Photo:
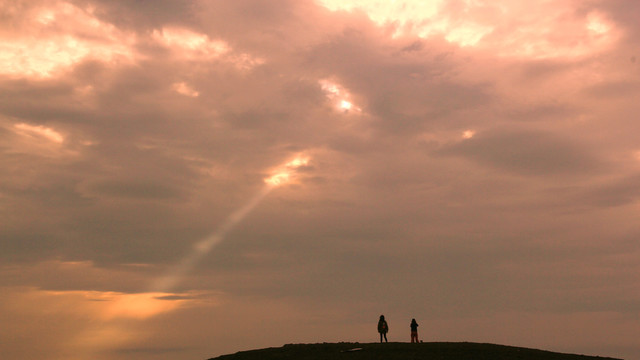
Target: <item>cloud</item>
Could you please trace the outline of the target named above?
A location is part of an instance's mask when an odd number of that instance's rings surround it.
[[[532,131],[488,131],[488,132],[446,147],[439,151],[440,154],[461,156],[501,169],[507,170],[524,175],[543,176],[558,174],[563,175],[579,174],[597,169],[597,159],[584,149],[574,144],[570,140],[559,138],[551,134]]]
[[[582,195],[596,206],[609,207],[622,206],[632,204],[636,202],[640,196],[640,190],[637,185],[640,179],[640,175],[635,174],[630,176],[614,180],[602,185],[596,186],[586,193]]]
[[[498,55],[533,58],[578,57],[607,49],[618,36],[614,23],[600,11],[586,3],[578,6],[569,1],[531,4],[521,1],[435,1],[427,3],[409,0],[399,1],[391,3],[372,1],[342,1],[322,0],[321,4],[334,11],[352,11],[361,10],[373,21],[382,26],[392,27],[395,37],[411,35],[427,38],[440,36],[449,42],[464,47],[496,48]]]
[[[91,187],[91,191],[97,194],[102,195],[119,197],[132,198],[159,199],[175,198],[178,194],[176,190],[169,187],[151,182],[137,181],[116,181],[112,182],[106,182],[94,185]]]
[[[5,9],[13,19],[23,22],[14,27],[26,31],[15,32],[5,31],[5,36],[0,43],[4,56],[0,57],[3,75],[49,77],[55,72],[68,68],[89,57],[108,62],[131,61],[134,55],[131,49],[132,41],[131,35],[120,31],[111,24],[99,21],[93,16],[91,8],[83,9],[62,1],[49,2],[51,3],[36,2],[28,6],[14,6],[8,5]]]
[[[107,359],[201,357],[292,342],[367,341],[377,317],[384,312],[398,330],[405,318],[430,319],[437,331],[425,329],[426,339],[517,343],[533,347],[629,358],[638,353],[633,318],[638,311],[635,287],[638,190],[637,91],[640,73],[634,1],[583,2],[463,1],[414,2],[340,1],[164,1],[14,1],[1,5],[0,64],[0,139],[0,289],[0,316],[19,341],[7,351],[14,358],[67,358],[78,349]],[[264,188],[266,178],[279,183],[176,286],[176,293],[146,293],[148,288]],[[578,327],[586,337],[575,337]]]

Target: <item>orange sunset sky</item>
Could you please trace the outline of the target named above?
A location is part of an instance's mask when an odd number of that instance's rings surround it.
[[[640,360],[640,0],[180,0],[2,0],[0,4],[0,355],[3,359],[96,360],[203,359],[237,351],[295,343],[377,341],[376,322],[381,313],[389,320],[389,341],[409,341],[409,322],[416,318],[421,340],[485,342]]]

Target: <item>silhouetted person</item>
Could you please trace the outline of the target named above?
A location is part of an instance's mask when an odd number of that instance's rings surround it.
[[[384,315],[381,315],[378,324],[378,331],[380,334],[380,340],[381,344],[383,341],[383,336],[385,342],[388,342],[386,334],[387,334],[388,330],[388,325],[384,317]]]
[[[417,329],[419,325],[417,323],[415,319],[412,319],[410,326],[411,332],[411,343],[418,343],[418,334]]]

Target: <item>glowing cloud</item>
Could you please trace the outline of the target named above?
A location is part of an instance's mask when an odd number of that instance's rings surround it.
[[[351,110],[353,108],[353,104],[350,102],[346,100],[341,100],[340,103],[339,107],[344,110],[347,111]]]
[[[264,59],[252,56],[245,53],[238,53],[234,52],[227,42],[219,39],[211,39],[208,35],[195,32],[188,29],[176,27],[165,27],[160,30],[155,30],[152,35],[153,39],[164,46],[172,50],[174,57],[188,60],[209,61],[207,60],[217,59],[231,63],[239,70],[249,70],[256,66],[265,63]]]
[[[536,2],[512,0],[457,0],[454,7],[450,2],[443,0],[424,1],[420,0],[397,0],[393,1],[363,0],[318,0],[318,3],[333,11],[347,11],[360,10],[366,13],[371,20],[381,26],[390,27],[394,32],[394,36],[411,35],[426,38],[434,36],[443,36],[447,41],[463,46],[475,46],[492,48],[500,56],[520,56],[540,58],[561,57],[575,57],[596,53],[606,48],[619,37],[614,25],[607,20],[604,15],[595,12],[582,16],[576,15],[573,3],[552,1]]]
[[[612,29],[612,25],[610,25],[600,13],[593,12],[588,15],[587,19],[587,23],[586,25],[587,29],[594,33],[594,34],[601,35],[609,33]]]
[[[57,70],[67,68],[87,58],[105,62],[123,61],[131,61],[134,57],[132,49],[135,37],[116,29],[113,25],[102,22],[94,16],[91,9],[82,9],[65,2],[59,2],[53,3],[43,2],[44,6],[32,8],[25,17],[29,31],[14,33],[5,33],[0,39],[0,74],[12,75],[22,77],[52,77]]]
[[[184,82],[180,82],[178,83],[174,83],[172,86],[173,90],[182,95],[188,96],[191,97],[197,97],[200,95],[198,91],[195,90],[188,85]]]
[[[351,100],[351,95],[345,88],[334,82],[329,80],[324,79],[319,81],[320,86],[325,93],[327,97],[334,105],[335,109],[345,112],[362,112],[361,108],[355,106]]]
[[[102,315],[105,319],[120,318],[128,318],[143,319],[171,311],[179,307],[184,300],[177,300],[171,301],[163,300],[162,297],[170,295],[165,293],[143,293],[131,294],[109,293],[102,296],[109,300],[109,304],[105,309]]]
[[[167,27],[160,30],[154,30],[152,35],[155,40],[172,49],[182,56],[189,58],[216,58],[230,51],[228,44],[221,40],[211,40],[207,35],[197,33],[187,29],[172,27]]]
[[[283,165],[275,169],[270,176],[263,180],[265,183],[271,186],[277,186],[285,184],[290,183],[295,180],[295,176],[297,171],[300,167],[307,166],[311,158],[299,154],[297,157]]]
[[[448,41],[457,43],[463,46],[474,45],[485,35],[490,32],[492,28],[470,20],[457,21],[453,22],[446,16],[442,16],[441,9],[445,2],[441,0],[424,1],[415,0],[382,1],[356,0],[319,0],[320,4],[333,11],[343,10],[350,11],[357,9],[365,11],[371,20],[382,26],[393,26],[395,30],[394,36],[399,36],[407,34],[414,34],[424,38],[437,34],[443,34]],[[464,5],[469,6],[469,0],[465,0]]]
[[[412,19],[417,20],[434,17],[438,13],[438,9],[444,0],[420,1],[415,1],[361,0],[319,0],[320,4],[333,11],[337,11],[341,10],[350,11],[357,9],[365,10],[371,19],[376,22],[382,24],[399,20],[408,21]]]
[[[186,299],[165,300],[166,298],[175,295],[170,293],[129,293],[90,291],[40,291],[40,296],[52,299],[53,298],[61,299],[63,301],[73,301],[86,304],[87,311],[95,312],[98,317],[104,321],[116,319],[144,319],[175,310],[187,301]]]
[[[476,131],[472,130],[467,130],[463,132],[462,137],[465,139],[469,139],[475,136]]]
[[[21,135],[32,138],[36,139],[40,139],[59,144],[64,142],[64,137],[58,132],[48,127],[40,126],[35,126],[23,123],[19,123],[14,125],[15,132]]]

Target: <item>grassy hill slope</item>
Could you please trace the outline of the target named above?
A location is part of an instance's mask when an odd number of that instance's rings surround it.
[[[323,360],[327,359],[364,360],[410,360],[414,359],[437,360],[597,360],[620,360],[606,357],[565,354],[539,350],[491,344],[438,342],[417,344],[403,343],[334,343],[312,344],[292,344],[277,348],[271,348],[239,352],[235,354],[219,356],[208,360]]]

